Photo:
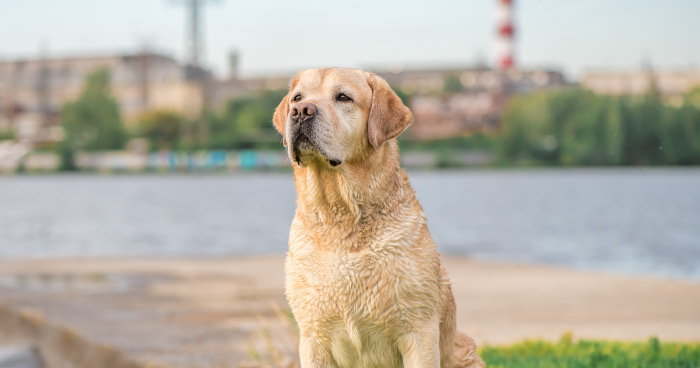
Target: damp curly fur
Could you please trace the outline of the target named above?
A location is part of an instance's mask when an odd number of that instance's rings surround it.
[[[289,250],[286,262],[286,294],[300,329],[300,356],[302,367],[484,367],[473,340],[465,334],[456,332],[455,303],[450,284],[427,226],[425,216],[406,174],[400,167],[396,137],[411,123],[412,114],[384,80],[370,73],[349,69],[316,69],[300,72],[292,81],[290,91],[275,112],[274,125],[283,135],[294,163],[294,180],[297,191],[297,210],[290,229]],[[320,113],[303,129],[316,132],[313,146],[299,155],[293,139],[301,123],[294,120],[289,108],[302,101],[313,104]],[[339,91],[348,95],[352,103],[334,98]]]

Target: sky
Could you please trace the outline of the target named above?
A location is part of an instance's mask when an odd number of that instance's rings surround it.
[[[494,59],[496,0],[361,0],[347,1],[325,0],[210,0],[204,10],[205,63],[223,77],[227,71],[227,54],[234,49],[240,53],[240,74],[246,76],[287,73],[311,67],[334,66],[379,69],[399,67],[464,66],[483,61],[490,64]],[[562,70],[575,78],[587,70],[639,68],[644,62],[663,69],[700,67],[700,0],[516,0],[517,63],[524,68],[550,67]],[[176,0],[0,0],[0,60],[36,56],[42,51],[54,56],[102,54],[140,50],[146,47],[183,59],[186,54],[186,13],[182,2]]]

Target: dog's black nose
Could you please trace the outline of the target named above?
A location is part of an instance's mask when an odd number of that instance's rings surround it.
[[[316,115],[318,110],[316,106],[310,103],[298,103],[291,108],[290,113],[291,117],[298,121],[302,121],[307,118]]]

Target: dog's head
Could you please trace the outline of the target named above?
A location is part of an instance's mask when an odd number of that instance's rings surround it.
[[[368,150],[379,149],[385,142],[398,136],[412,121],[411,112],[383,79],[371,73],[352,69],[331,68],[333,69],[313,69],[300,72],[292,80],[289,92],[276,109],[273,118],[274,125],[281,134],[291,160],[299,165],[318,163],[335,167],[346,161],[363,156]]]

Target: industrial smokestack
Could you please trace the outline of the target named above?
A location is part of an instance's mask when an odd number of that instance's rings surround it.
[[[515,36],[515,29],[513,19],[513,0],[498,0],[497,19],[497,31],[496,54],[496,62],[498,69],[505,70],[515,68],[515,61],[514,52],[515,44],[514,40]]]
[[[229,76],[230,79],[237,79],[238,77],[239,59],[239,54],[237,50],[234,50],[229,52],[228,58]]]

